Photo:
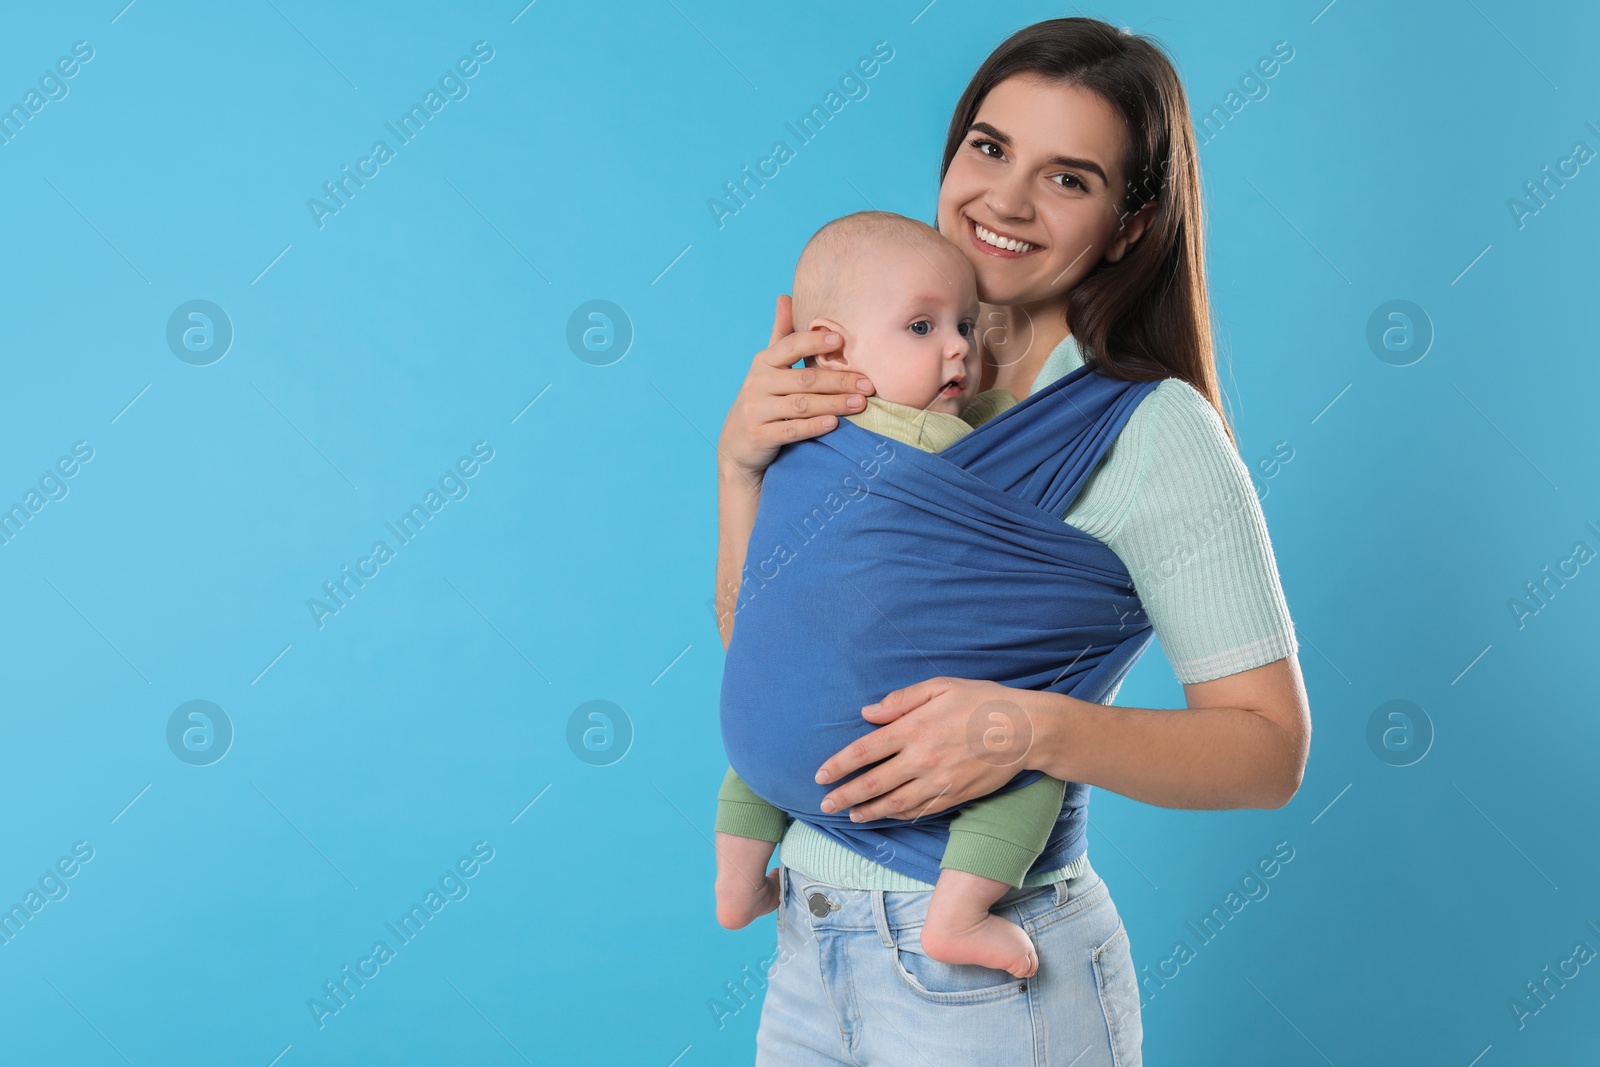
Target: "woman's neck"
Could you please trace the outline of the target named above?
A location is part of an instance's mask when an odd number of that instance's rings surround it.
[[[1033,383],[1051,353],[1071,332],[1064,311],[1059,304],[1046,307],[1021,305],[1008,306],[983,304],[981,308],[980,333],[984,354],[983,389],[1004,389],[1023,399],[1031,393]]]

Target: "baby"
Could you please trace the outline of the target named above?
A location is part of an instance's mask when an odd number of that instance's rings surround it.
[[[982,363],[975,335],[979,308],[974,271],[961,252],[930,226],[898,215],[877,211],[857,213],[827,224],[812,237],[801,254],[793,285],[793,319],[797,329],[835,331],[843,340],[842,351],[815,357],[815,366],[860,372],[875,384],[864,411],[847,417],[861,427],[925,451],[942,451],[982,422],[1018,402],[1006,391],[976,392]],[[940,962],[983,965],[1026,978],[1037,971],[1037,954],[1023,928],[988,910],[1010,888],[1019,886],[1044,847],[1062,807],[1064,782],[1046,776],[1026,787],[968,803],[953,820],[921,935],[923,951]],[[730,768],[719,795],[717,901],[719,923],[737,929],[776,907],[775,886],[766,876],[767,864],[785,825],[785,813],[758,797]],[[845,526],[831,536],[850,536]]]

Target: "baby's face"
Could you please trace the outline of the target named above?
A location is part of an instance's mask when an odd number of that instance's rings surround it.
[[[871,379],[879,399],[955,415],[977,393],[981,367],[975,327],[980,311],[973,269],[963,255],[954,248],[890,236],[880,245],[866,249],[852,262],[851,301],[838,320],[843,329],[845,365]]]

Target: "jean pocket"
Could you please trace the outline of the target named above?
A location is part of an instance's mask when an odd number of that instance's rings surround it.
[[[942,1004],[971,1004],[995,1002],[1024,995],[1028,981],[1013,976],[1007,971],[966,964],[948,964],[934,959],[925,953],[920,942],[921,926],[896,931],[892,952],[897,973],[914,994],[926,1000]]]
[[[1107,940],[1092,950],[1092,960],[1099,998],[1110,1036],[1114,1063],[1118,1067],[1141,1067],[1142,1028],[1137,980],[1125,927],[1119,918],[1115,930]]]

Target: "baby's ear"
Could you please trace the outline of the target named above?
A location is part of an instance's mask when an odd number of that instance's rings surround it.
[[[820,367],[831,370],[848,369],[848,362],[844,354],[842,345],[841,350],[831,351],[807,358],[806,365]],[[835,332],[845,339],[845,344],[848,345],[848,338],[841,326],[831,319],[818,318],[811,321],[806,328],[810,332]]]

